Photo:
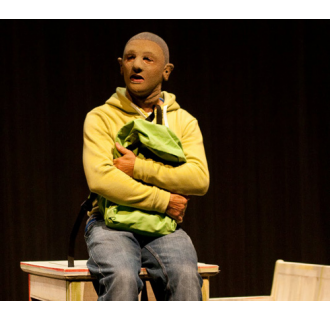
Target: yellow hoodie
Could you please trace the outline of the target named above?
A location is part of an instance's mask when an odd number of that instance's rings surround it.
[[[196,119],[186,111],[181,108],[175,100],[175,95],[165,92],[161,92],[165,103],[161,106],[164,116],[163,121],[178,137],[181,141],[187,162],[175,168],[152,160],[136,158],[133,173],[134,179],[113,166],[113,154],[115,139],[118,131],[128,122],[135,119],[142,119],[148,116],[143,109],[136,106],[127,98],[125,88],[117,88],[116,92],[105,104],[94,109],[87,114],[84,125],[83,166],[90,191],[98,194],[115,203],[150,211],[165,212],[169,202],[170,192],[185,195],[203,195],[207,192],[209,184],[209,174],[205,154],[202,135]]]

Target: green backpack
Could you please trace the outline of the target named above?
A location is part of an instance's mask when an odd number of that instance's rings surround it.
[[[120,145],[133,151],[136,156],[145,159],[151,159],[174,167],[183,164],[186,160],[180,140],[168,127],[159,124],[155,124],[141,119],[137,119],[130,122],[121,128],[117,135],[116,140]],[[109,227],[118,230],[130,231],[138,234],[150,236],[161,236],[172,233],[176,230],[177,225],[176,221],[167,215],[151,211],[145,211],[131,207],[116,204],[98,195],[98,205],[101,212],[104,216],[105,224]],[[114,150],[114,159],[122,156],[116,148]]]

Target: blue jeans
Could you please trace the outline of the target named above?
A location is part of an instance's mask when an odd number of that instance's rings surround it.
[[[93,283],[98,295],[98,301],[112,300],[123,301],[131,301],[138,300],[138,295],[144,286],[139,276],[141,266],[146,268],[152,279],[151,284],[157,300],[196,301],[202,300],[201,287],[203,282],[197,270],[197,257],[195,249],[189,236],[180,228],[173,233],[165,236],[156,238],[139,236],[130,232],[114,230],[107,227],[104,220],[93,220],[87,227],[85,231],[85,238],[89,255],[87,266],[93,276],[98,279]]]

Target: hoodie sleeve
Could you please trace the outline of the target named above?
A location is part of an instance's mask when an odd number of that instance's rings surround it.
[[[101,112],[92,111],[86,117],[84,127],[83,166],[90,191],[96,193],[113,202],[119,204],[134,207],[140,209],[164,213],[169,202],[170,194],[169,192],[162,190],[155,186],[147,186],[135,180],[113,166],[113,158],[114,140],[110,132],[109,124],[105,123]]]
[[[156,186],[174,193],[185,195],[203,195],[207,192],[209,185],[209,175],[201,131],[195,118],[190,118],[183,131],[181,142],[183,147],[187,162],[181,166],[175,167],[170,167],[158,162],[156,162],[151,159],[143,160],[145,159],[136,158],[133,175],[135,179],[144,181],[146,183]]]

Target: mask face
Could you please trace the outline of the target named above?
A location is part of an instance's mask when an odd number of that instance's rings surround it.
[[[146,98],[154,93],[152,92],[160,91],[163,79],[163,76],[168,77],[168,70],[166,70],[164,54],[159,45],[152,41],[148,40],[132,40],[125,47],[123,59],[119,58],[119,62],[121,67],[121,73],[123,74],[125,83],[127,88],[130,93],[140,98]]]

